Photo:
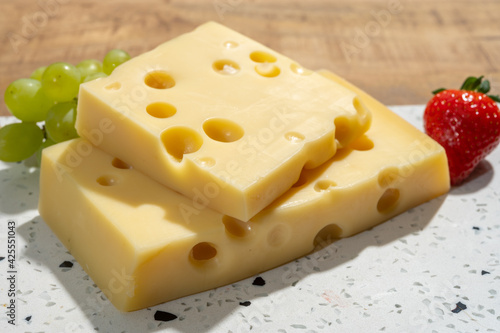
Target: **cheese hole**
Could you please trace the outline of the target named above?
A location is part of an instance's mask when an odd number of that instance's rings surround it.
[[[382,195],[379,200],[377,204],[377,210],[381,213],[386,213],[391,211],[396,205],[399,199],[400,195],[400,193],[398,189],[392,188],[388,188]]]
[[[113,167],[120,169],[130,169],[132,168],[131,165],[128,164],[117,158],[114,158],[111,163]]]
[[[217,255],[217,251],[213,244],[206,242],[202,242],[197,244],[191,249],[190,256],[190,258],[196,261],[204,261],[209,260],[213,258]]]
[[[96,179],[97,183],[103,186],[112,186],[116,184],[117,183],[117,179],[116,178],[112,176],[106,175],[107,176],[102,176]]]
[[[280,68],[272,64],[268,63],[262,63],[255,66],[255,71],[260,75],[264,77],[269,77],[269,78],[278,76],[280,73]]]
[[[291,71],[296,74],[301,75],[308,75],[312,74],[312,71],[309,70],[304,68],[301,66],[295,63],[292,63],[290,66]]]
[[[223,43],[223,46],[228,49],[234,48],[238,47],[239,44],[237,42],[233,41],[227,41]]]
[[[195,131],[189,128],[185,127],[173,127],[164,131],[161,135],[161,140],[167,152],[179,162],[181,162],[183,158],[184,154],[188,154],[193,153],[197,151],[201,148],[203,141],[200,135]]]
[[[303,170],[300,175],[298,180],[291,186],[294,187],[300,187],[304,185],[308,182],[308,179],[305,174],[304,170]]]
[[[147,113],[152,116],[156,118],[168,118],[176,114],[176,108],[172,105],[168,103],[162,102],[156,102],[148,105],[146,108]]]
[[[279,224],[270,231],[267,237],[267,241],[269,245],[273,247],[277,247],[281,246],[287,242],[289,240],[290,236],[290,232],[289,227],[286,226],[282,224]]]
[[[171,88],[175,86],[175,81],[169,74],[164,71],[152,71],[147,74],[144,81],[146,85],[152,88],[159,89],[167,89]]]
[[[223,75],[233,75],[239,72],[240,68],[240,66],[235,62],[230,60],[224,59],[226,60],[219,60],[214,62],[212,66],[215,72],[216,72]]]
[[[232,121],[226,119],[216,118],[211,119],[207,120],[203,123],[203,128],[205,133],[213,140],[221,142],[233,142],[239,140],[244,135],[244,131],[239,125]]]
[[[201,158],[198,160],[201,166],[206,167],[211,167],[215,165],[216,163],[215,159],[214,159],[210,157],[203,157],[205,158]]]
[[[113,83],[106,86],[105,85],[105,89],[110,90],[119,90],[121,87],[121,83],[119,82],[115,82]]]
[[[321,229],[316,235],[313,241],[313,245],[315,250],[321,249],[329,245],[335,241],[341,238],[343,231],[337,224],[329,224]]]
[[[244,222],[235,218],[225,215],[222,220],[223,223],[225,227],[227,233],[233,236],[238,237],[243,237],[247,235],[251,232],[251,226],[250,222]]]
[[[349,140],[352,132],[350,122],[348,118],[344,117],[339,117],[334,120],[335,130],[335,139],[339,142],[340,146],[340,147],[344,147]]]
[[[292,143],[297,143],[302,141],[306,138],[301,133],[295,132],[287,132],[285,135],[285,139],[291,142]]]
[[[351,148],[358,151],[367,151],[373,149],[374,145],[373,141],[369,139],[366,135],[361,136],[361,137],[351,144]]]
[[[262,51],[255,51],[250,54],[250,59],[255,62],[260,63],[272,63],[277,61],[277,58],[273,55],[269,53]]]
[[[380,187],[385,188],[392,186],[396,183],[401,176],[398,168],[394,167],[388,167],[380,172],[378,178],[378,183]]]
[[[331,187],[335,187],[337,184],[334,182],[330,180],[321,180],[316,183],[314,187],[315,191],[320,192],[328,190]]]

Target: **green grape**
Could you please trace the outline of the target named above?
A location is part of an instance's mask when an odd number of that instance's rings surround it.
[[[78,137],[75,127],[77,104],[76,100],[69,102],[59,103],[55,105],[49,110],[45,123],[45,128],[48,134],[48,138],[55,142],[61,142]]]
[[[46,97],[42,88],[42,84],[38,80],[29,78],[30,79],[24,78],[12,82],[7,88],[4,95],[4,100],[7,107],[14,116],[23,121],[30,122],[36,122],[44,120],[50,107],[54,104],[52,101]]]
[[[87,76],[83,81],[84,83],[87,82],[100,78],[108,76],[106,74],[102,72],[97,72],[99,73],[94,73]]]
[[[33,71],[32,73],[30,77],[30,78],[35,79],[41,82],[42,76],[44,72],[47,67],[48,66],[42,66]]]
[[[37,151],[36,154],[36,159],[39,167],[41,164],[41,160],[43,149],[44,149],[57,143],[55,142],[49,138],[47,138],[41,145]]]
[[[123,63],[127,61],[131,58],[130,55],[126,52],[122,50],[118,49],[113,49],[106,54],[103,61],[103,72],[108,75],[110,75],[113,70],[118,66]]]
[[[43,132],[34,122],[24,122],[22,123],[18,123],[10,124],[0,128],[0,160],[7,162],[18,162],[30,157],[38,150],[42,143],[43,139]]]
[[[87,59],[89,60],[84,60],[77,64],[76,67],[80,70],[82,82],[86,81],[85,80],[89,75],[102,72],[102,64],[100,61],[93,59]]]
[[[57,102],[67,102],[77,97],[80,83],[81,81],[81,75],[79,70],[74,66],[68,63],[62,62],[59,62],[49,65],[43,74],[42,79],[42,87],[45,94],[51,99]]]

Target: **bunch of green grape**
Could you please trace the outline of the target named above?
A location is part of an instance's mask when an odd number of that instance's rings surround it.
[[[20,122],[10,124],[0,128],[0,160],[7,162],[16,162],[24,160],[36,154],[40,158],[42,149],[56,143],[78,137],[75,127],[79,84],[109,75],[119,65],[130,59],[130,55],[123,50],[115,49],[107,53],[102,62],[92,59],[82,61],[75,66],[65,62],[58,62],[38,68],[31,74],[30,78],[21,78],[11,83],[7,88],[4,95],[5,104],[9,110]]]

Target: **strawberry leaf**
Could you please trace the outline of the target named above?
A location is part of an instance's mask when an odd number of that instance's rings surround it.
[[[472,76],[469,77],[465,80],[460,88],[460,90],[469,90],[473,83],[477,81],[477,78]]]
[[[484,80],[480,85],[478,89],[477,90],[478,92],[486,94],[490,91],[490,84],[488,80]]]
[[[472,91],[476,91],[481,85],[482,84],[482,80],[484,76],[480,76],[473,84],[471,88]]]
[[[437,89],[433,91],[432,92],[433,95],[435,95],[441,92],[447,90],[444,88],[440,88],[438,89]]]
[[[493,100],[498,103],[500,103],[500,96],[498,95],[486,95]]]
[[[472,77],[469,77],[465,80],[460,89],[460,90],[471,91],[475,91],[481,84],[481,83],[483,76],[480,76],[479,78],[471,76]]]

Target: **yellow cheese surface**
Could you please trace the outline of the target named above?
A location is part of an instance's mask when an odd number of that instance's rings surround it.
[[[408,209],[449,191],[449,177],[445,152],[438,144],[370,97],[331,73],[323,72],[325,76],[356,92],[373,113],[373,123],[368,132],[349,147],[341,149],[334,158],[318,168],[304,171],[295,186],[248,222],[243,222],[204,207],[202,202],[193,203],[190,199],[176,193],[80,138],[44,149],[42,160],[39,209],[42,217],[81,265],[117,308],[124,311],[135,310],[233,282],[272,268],[309,253],[323,240],[342,238],[363,231]]]
[[[290,188],[297,180],[303,168],[314,168],[331,158],[339,147],[345,146],[363,134],[369,127],[371,115],[354,93],[316,73],[306,70],[290,59],[240,34],[214,22],[209,22],[193,31],[172,40],[119,66],[109,77],[82,84],[80,89],[76,127],[79,134],[103,150],[130,164],[147,175],[197,202],[202,193],[212,190],[211,197],[203,201],[205,205],[220,212],[246,221]]]

